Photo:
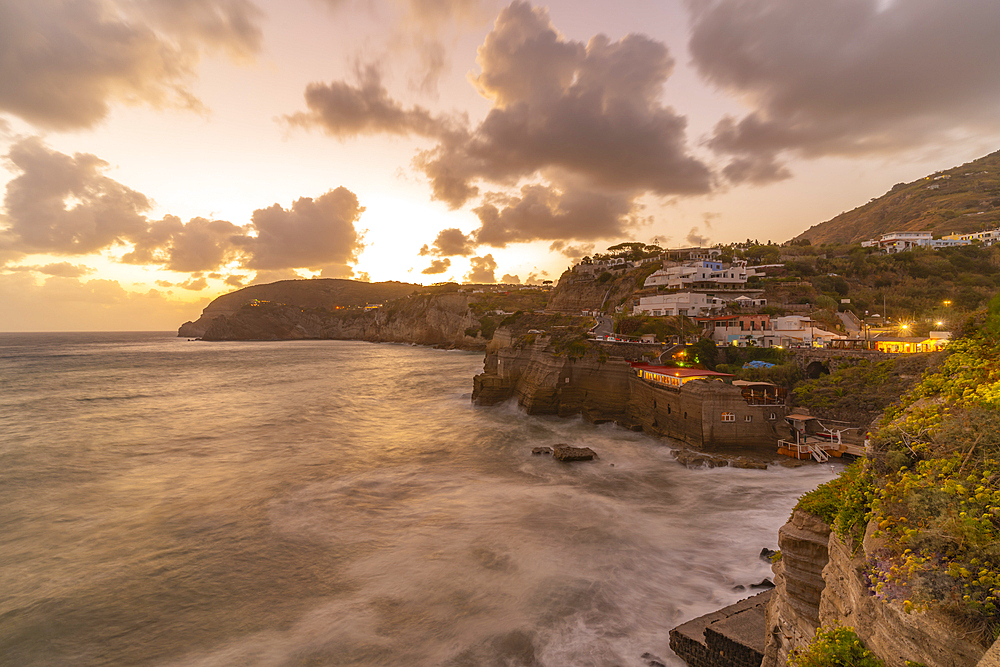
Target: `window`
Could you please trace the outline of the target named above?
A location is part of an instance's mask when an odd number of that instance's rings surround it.
[[[751,416],[753,415],[745,415],[744,420],[746,422],[752,422],[753,417]]]
[[[776,413],[772,412],[769,415],[768,419],[772,421],[776,420]]]
[[[723,412],[721,416],[722,422],[735,422],[735,414],[731,412]]]

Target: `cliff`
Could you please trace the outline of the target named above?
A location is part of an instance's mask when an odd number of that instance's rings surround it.
[[[947,616],[931,611],[912,611],[907,614],[899,603],[884,600],[874,595],[868,581],[868,563],[878,556],[879,543],[872,537],[875,525],[870,525],[860,549],[855,553],[819,518],[797,509],[779,532],[780,561],[773,566],[776,588],[765,612],[766,642],[762,667],[783,667],[792,650],[807,644],[819,626],[829,627],[836,624],[852,627],[866,645],[891,667],[906,667],[907,661],[931,667],[970,667],[976,665],[987,651],[984,647],[966,637],[966,632]]]
[[[347,339],[380,342],[408,343],[467,349],[483,349],[487,342],[480,336],[470,336],[466,332],[480,328],[480,321],[469,307],[469,298],[459,294],[413,295],[384,307],[368,311],[331,312],[320,308],[309,309],[285,304],[268,303],[258,305],[248,304],[229,314],[217,313],[208,323],[202,338],[208,341],[241,340]]]

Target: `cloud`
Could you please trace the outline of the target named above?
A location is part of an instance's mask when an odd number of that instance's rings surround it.
[[[161,220],[150,223],[145,234],[136,241],[133,251],[123,256],[121,262],[136,264],[159,264],[172,271],[185,272],[207,271],[218,267],[238,258],[241,245],[250,241],[245,229],[223,220],[210,220],[203,218],[194,218],[184,225],[178,217],[168,215]]]
[[[354,225],[365,209],[359,203],[355,194],[341,186],[316,198],[302,197],[295,201],[289,210],[275,204],[268,208],[254,211],[251,224],[258,236],[242,241],[250,256],[245,263],[246,268],[258,270],[275,270],[289,268],[308,268],[312,270],[328,270],[333,265],[343,265],[356,262],[358,254],[364,246],[362,237]]]
[[[561,241],[556,241],[551,244],[549,248],[550,252],[560,252],[568,258],[575,261],[585,256],[592,254],[594,249],[594,244],[584,244],[577,246],[568,245]]]
[[[501,280],[502,283],[507,284],[521,284],[521,281],[518,275],[504,274]]]
[[[157,108],[170,106],[201,110],[202,106],[188,87],[203,49],[222,50],[245,59],[257,52],[261,44],[260,11],[247,0],[146,0],[135,2],[123,0],[34,0],[30,2],[0,1],[0,108],[41,128],[68,130],[93,127],[107,116],[112,103],[147,104]]]
[[[470,271],[464,277],[466,283],[496,283],[495,272],[498,265],[490,253],[483,257],[472,257]]]
[[[68,262],[59,262],[41,266],[35,265],[10,265],[0,267],[0,271],[9,272],[34,272],[50,276],[77,278],[86,275],[94,273],[96,269],[83,265],[75,265]]]
[[[243,275],[235,274],[231,274],[225,278],[224,283],[230,286],[239,288],[243,286],[247,280],[247,276]]]
[[[459,228],[449,228],[439,232],[432,246],[424,245],[418,253],[423,256],[432,254],[438,256],[467,256],[474,253],[476,244],[473,237],[465,235]]]
[[[259,272],[288,271],[299,267],[321,272],[324,277],[350,277],[364,243],[356,224],[364,210],[353,193],[342,186],[316,198],[301,197],[287,210],[277,204],[254,211],[250,224],[241,227],[227,221],[196,217],[185,223],[172,214],[153,222],[143,214],[152,206],[145,196],[103,175],[108,163],[90,154],[65,155],[49,148],[35,136],[15,143],[6,157],[10,166],[21,173],[7,184],[0,217],[0,259],[9,260],[28,254],[85,255],[123,245],[132,247],[119,258],[124,263],[161,266],[173,271],[192,273],[217,270],[230,264]]]
[[[381,81],[381,74],[375,66],[370,65],[359,70],[357,86],[343,81],[335,81],[328,84],[311,83],[306,87],[305,99],[308,112],[299,112],[282,117],[291,126],[321,129],[328,134],[342,139],[360,135],[381,133],[438,137],[445,135],[454,127],[454,121],[447,117],[435,116],[423,107],[415,106],[405,109],[401,103],[391,97]]]
[[[914,0],[887,4],[879,0],[839,0],[834,2],[691,0],[693,28],[689,46],[696,68],[707,81],[740,97],[751,109],[743,118],[725,117],[717,125],[708,145],[717,152],[733,159],[722,173],[733,182],[763,183],[790,177],[776,157],[783,152],[808,157],[827,156],[887,155],[965,134],[973,136],[1000,130],[1000,78],[996,74],[996,63],[1000,61],[1000,3],[973,0]]]
[[[700,235],[699,231],[697,226],[691,228],[686,237],[686,241],[696,247],[704,247],[708,245],[709,241],[709,237]]]
[[[143,9],[145,14],[155,26],[173,36],[183,39],[202,43],[206,48],[223,51],[236,60],[250,61],[260,51],[263,41],[263,34],[260,24],[264,14],[254,3],[246,0],[142,0],[138,3]]]
[[[446,272],[451,265],[451,260],[446,258],[444,259],[438,259],[432,260],[431,265],[427,268],[420,272],[423,274],[431,275],[440,274]]]
[[[7,184],[4,199],[4,207],[0,222],[7,228],[0,233],[0,247],[25,253],[84,254],[141,238],[146,230],[145,212],[152,206],[145,196],[105,176],[108,163],[91,154],[79,153],[71,156],[51,150],[37,136],[19,140],[11,148],[6,158],[12,170],[22,172]]]
[[[186,290],[197,291],[205,290],[208,286],[206,277],[199,277],[197,278],[193,278],[179,285]]]
[[[475,233],[477,243],[499,247],[512,243],[539,240],[556,240],[569,238],[590,239],[621,236],[640,222],[633,197],[626,194],[603,194],[597,191],[573,190],[561,191],[547,185],[526,185],[521,188],[519,195],[489,194],[481,205],[473,209],[483,225]]]
[[[420,153],[414,163],[430,178],[434,196],[456,208],[478,193],[477,180],[509,185],[542,172],[561,184],[568,176],[582,180],[589,186],[625,193],[651,192],[662,195],[707,193],[711,188],[709,168],[688,154],[685,142],[686,120],[658,101],[675,63],[663,44],[641,35],[629,35],[616,42],[598,34],[586,44],[565,39],[551,24],[547,11],[516,0],[501,12],[476,57],[481,73],[471,78],[478,91],[494,105],[480,125],[466,133],[449,135],[436,148]]]

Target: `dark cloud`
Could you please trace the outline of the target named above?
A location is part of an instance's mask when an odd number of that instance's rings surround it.
[[[1000,76],[996,75],[1000,54],[1000,3],[977,0],[898,0],[887,4],[881,0],[838,0],[829,2],[714,0],[688,0],[694,20],[690,48],[698,72],[710,82],[743,98],[752,110],[741,119],[728,117],[719,122],[709,144],[715,151],[734,158],[723,173],[730,181],[760,183],[789,177],[789,173],[775,158],[784,151],[804,156],[888,154],[956,136],[1000,131]]]
[[[224,283],[230,286],[236,287],[238,288],[242,287],[247,279],[247,276],[235,274],[232,274],[225,278]]]
[[[431,265],[427,268],[420,272],[423,274],[431,275],[440,274],[446,272],[451,265],[451,260],[446,258],[444,259],[438,259],[432,260]]]
[[[472,257],[470,261],[471,262],[470,271],[464,277],[467,283],[496,283],[495,272],[498,265],[490,253],[483,257]]]
[[[423,107],[414,106],[407,109],[399,102],[391,97],[386,88],[382,85],[380,72],[372,65],[359,70],[357,86],[338,80],[329,84],[311,83],[306,87],[305,99],[308,112],[300,112],[285,116],[284,120],[290,125],[308,128],[319,128],[328,134],[341,138],[347,138],[358,135],[384,133],[406,135],[413,134],[432,137],[439,137],[447,134],[454,125],[454,121],[446,117],[435,116]]]
[[[439,232],[432,246],[424,245],[418,253],[422,256],[430,255],[443,256],[467,256],[474,253],[476,244],[473,238],[464,234],[459,228],[449,228]]]
[[[504,274],[502,278],[501,277],[501,282],[505,284],[513,284],[518,285],[522,283],[518,275]]]
[[[302,268],[332,270],[333,266],[354,263],[363,247],[363,238],[354,225],[364,210],[355,194],[342,186],[315,199],[306,197],[296,200],[289,210],[275,204],[268,208],[254,211],[251,225],[258,235],[241,241],[250,256],[245,262],[246,268],[257,270],[277,270],[289,268]]]
[[[147,104],[160,108],[168,106],[202,109],[201,104],[188,88],[203,48],[222,49],[245,58],[260,49],[259,9],[245,0],[146,0],[140,3],[123,0],[30,0],[0,0],[0,107],[0,111],[10,112],[37,126],[60,130],[91,127],[106,117],[112,103]]]
[[[91,154],[78,153],[71,156],[51,150],[37,136],[17,141],[5,157],[13,170],[21,173],[6,185],[3,214],[0,220],[6,227],[0,234],[0,242],[6,249],[27,253],[84,254],[141,238],[146,230],[145,212],[152,206],[145,196],[105,176],[108,163]]]
[[[584,244],[577,246],[569,245],[561,241],[556,241],[551,244],[549,248],[550,252],[560,252],[568,258],[575,261],[585,256],[592,254],[594,249],[594,244]]]
[[[136,241],[133,251],[123,256],[121,262],[136,264],[159,264],[170,270],[181,272],[205,271],[219,267],[239,257],[241,247],[250,241],[246,234],[246,230],[226,221],[194,218],[184,225],[178,217],[168,215],[161,220],[150,223],[144,235]]]
[[[692,227],[686,237],[686,241],[693,246],[704,247],[708,245],[709,241],[709,237],[700,234],[698,227]]]
[[[571,238],[588,239],[623,236],[638,221],[633,197],[626,194],[604,194],[594,191],[572,190],[565,192],[543,185],[522,186],[519,196],[510,196],[494,193],[486,197],[483,204],[474,209],[482,224],[476,235],[476,243],[500,247],[510,243]]]
[[[545,10],[516,1],[502,11],[477,56],[481,72],[472,79],[482,95],[494,103],[482,124],[466,133],[448,135],[437,148],[420,153],[414,163],[430,177],[435,197],[457,208],[478,192],[475,181],[509,184],[542,172],[559,181],[561,172],[601,188],[630,193],[651,192],[662,195],[705,193],[711,188],[709,169],[688,154],[685,143],[686,120],[658,102],[662,89],[675,64],[664,45],[642,35],[629,35],[614,43],[600,34],[585,44],[564,39],[553,27]]]

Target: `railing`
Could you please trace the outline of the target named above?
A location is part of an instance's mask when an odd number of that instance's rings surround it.
[[[829,460],[829,457],[824,450],[819,444],[809,443],[797,443],[784,440],[779,440],[779,447],[796,453],[796,458],[800,458],[800,454],[807,454],[819,462],[825,462]]]

